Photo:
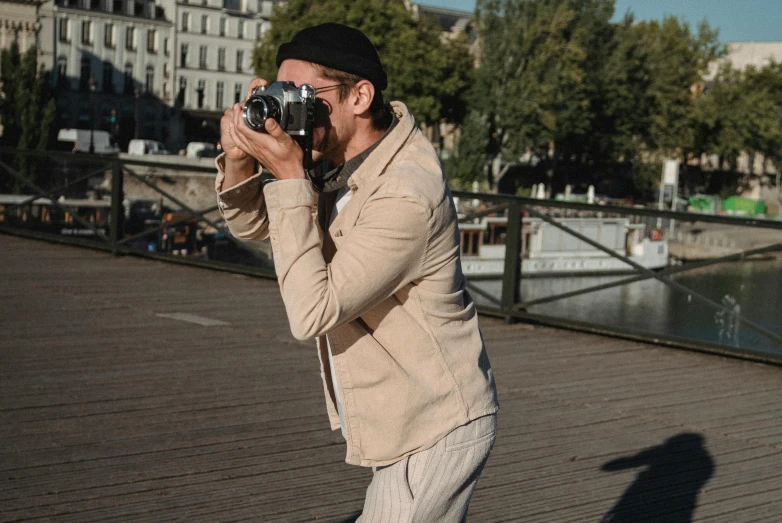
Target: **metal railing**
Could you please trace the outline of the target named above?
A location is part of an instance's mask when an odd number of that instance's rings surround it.
[[[514,320],[523,320],[767,362],[782,364],[782,298],[775,295],[740,296],[737,292],[722,294],[697,280],[699,276],[721,267],[751,267],[778,263],[782,245],[782,221],[666,211],[644,208],[533,199],[503,195],[457,192],[452,193],[460,202],[480,201],[480,205],[467,205],[460,219],[462,227],[478,230],[488,221],[502,222],[502,251],[495,276],[468,275],[468,287],[481,312]],[[0,232],[38,238],[109,251],[269,278],[275,277],[269,250],[263,252],[232,236],[218,213],[213,193],[214,167],[209,161],[200,163],[169,156],[154,160],[28,151],[0,147],[0,180],[7,189],[12,186],[23,196],[0,195]],[[654,231],[660,242],[676,243],[675,222],[683,239],[688,224],[701,223],[768,232],[768,239],[762,245],[709,251],[703,259],[686,260],[651,268],[632,255],[629,248],[620,248],[574,226],[582,221],[598,221],[619,216],[634,230]],[[598,271],[585,275],[566,272],[547,276],[522,270],[537,260],[535,243],[545,231],[556,231],[592,259],[619,261],[624,270],[619,274]],[[142,223],[134,220],[133,205],[158,199],[156,210]],[[747,299],[768,300],[768,315],[756,302],[747,307]],[[482,259],[478,253],[467,253],[462,262]],[[197,198],[193,198],[191,185],[200,183]],[[771,275],[782,289],[781,275]],[[761,317],[754,317],[751,311],[762,311]],[[728,278],[717,273],[708,278]],[[693,334],[693,325],[704,332]],[[653,225],[661,219],[666,227]],[[35,166],[34,176],[30,174],[30,164]],[[643,312],[632,312],[637,305]],[[680,324],[672,330],[669,323]]]
[[[782,222],[766,219],[655,210],[647,208],[592,204],[456,191],[452,194],[460,200],[480,201],[479,209],[464,213],[459,222],[471,223],[493,215],[507,218],[503,271],[500,286],[486,284],[484,279],[468,278],[468,289],[475,294],[483,312],[507,318],[531,320],[546,324],[626,337],[638,340],[740,357],[772,363],[782,363],[782,310],[778,309],[777,297],[760,292],[748,299],[768,300],[768,312],[760,321],[743,314],[738,297],[714,295],[717,290],[697,288],[682,282],[680,278],[734,262],[744,265],[766,263],[782,267],[777,256],[782,250]],[[626,253],[621,253],[563,223],[566,217],[599,220],[610,216],[620,216],[644,225],[667,244],[677,239],[672,223],[681,228],[695,223],[712,224],[766,231],[768,236],[761,245],[743,249],[734,247],[728,254],[724,249],[713,249],[706,259],[684,260],[655,269],[644,266]],[[559,274],[557,278],[581,279],[579,288],[557,291],[551,279],[541,282],[545,292],[537,296],[524,296],[524,280],[535,276],[523,274],[522,262],[535,254],[523,245],[524,229],[532,221],[544,223],[608,258],[621,261],[625,268],[621,274],[612,273],[609,281],[597,274],[578,276]],[[642,327],[626,325],[624,321],[611,321],[599,313],[607,292],[650,280],[659,282],[666,292],[684,296],[689,305],[713,311],[713,323],[700,328],[712,327],[715,331],[706,336],[688,335],[687,324],[676,331],[657,332]],[[594,313],[562,314],[537,311],[540,307],[579,299],[582,304],[590,298],[596,299]],[[782,271],[772,278],[782,287]],[[653,223],[661,219],[665,227],[655,227]],[[747,332],[753,333],[745,344],[742,339]],[[758,258],[772,255],[777,262]]]
[[[177,157],[158,157],[158,161],[122,157],[35,151],[0,148],[0,173],[7,188],[13,185],[22,196],[0,194],[0,228],[3,232],[109,251],[118,254],[129,254],[269,278],[275,277],[269,254],[258,250],[232,236],[219,215],[213,188],[215,169],[212,163]],[[139,203],[153,204],[156,209],[143,224],[138,223],[131,227],[132,207]],[[211,201],[206,207],[198,208],[188,200],[187,194],[194,180],[201,182],[201,200]],[[20,158],[36,165],[36,180],[18,168]],[[229,257],[214,249],[217,242],[231,247]],[[95,210],[103,207],[108,208],[108,217]],[[182,242],[182,249],[172,243],[171,239]],[[163,188],[164,184],[172,186],[179,191]],[[134,184],[135,190],[127,190],[128,183]]]

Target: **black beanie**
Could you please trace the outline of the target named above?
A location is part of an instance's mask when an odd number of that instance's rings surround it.
[[[296,59],[321,65],[358,76],[370,81],[378,92],[387,88],[387,77],[375,48],[366,35],[359,30],[338,23],[326,23],[304,29],[295,34],[291,41],[280,46],[276,58],[277,68],[285,59]]]

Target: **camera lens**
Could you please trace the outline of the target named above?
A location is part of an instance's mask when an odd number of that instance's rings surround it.
[[[276,98],[268,96],[257,96],[249,99],[245,104],[243,111],[243,118],[247,126],[251,129],[257,131],[264,131],[264,125],[266,120],[271,118],[279,123],[281,112],[279,103]]]

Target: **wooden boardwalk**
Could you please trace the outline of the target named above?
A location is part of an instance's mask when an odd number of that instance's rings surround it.
[[[0,235],[0,521],[109,522],[346,521],[358,514],[371,471],[346,465],[339,435],[328,430],[313,343],[295,341],[289,333],[276,282],[45,243]],[[501,406],[498,441],[471,504],[470,522],[598,522],[616,506],[612,521],[725,522],[782,521],[782,368],[589,335],[484,318],[480,319],[498,384]]]

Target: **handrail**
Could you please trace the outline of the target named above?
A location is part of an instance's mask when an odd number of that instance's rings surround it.
[[[751,328],[782,348],[782,335],[691,289],[670,277],[689,271],[754,256],[782,251],[782,243],[753,248],[711,259],[651,270],[559,221],[559,215],[573,214],[558,211],[575,211],[595,216],[618,215],[669,219],[681,222],[700,222],[759,228],[777,231],[782,229],[782,222],[748,217],[719,216],[644,208],[543,200],[509,195],[481,194],[453,190],[452,195],[467,200],[480,200],[489,204],[489,208],[479,208],[459,218],[459,222],[468,222],[494,214],[506,217],[504,270],[499,294],[482,289],[475,281],[466,281],[467,290],[479,298],[479,311],[485,314],[500,315],[507,320],[520,319],[576,328],[585,328],[576,321],[541,315],[528,311],[531,307],[651,279],[659,280],[678,292],[683,292],[719,311],[726,311],[744,326]],[[219,209],[215,206],[196,211],[182,199],[154,183],[154,178],[176,172],[215,173],[213,167],[124,158],[124,157],[22,150],[0,147],[0,153],[50,158],[76,164],[76,176],[70,183],[81,183],[94,175],[111,170],[111,205],[108,236],[74,213],[73,220],[93,232],[101,241],[55,236],[30,229],[13,229],[6,223],[0,224],[0,232],[24,235],[110,251],[116,254],[128,254],[263,277],[274,277],[274,271],[259,266],[247,255],[240,253],[238,258],[255,265],[247,265],[146,251],[134,245],[137,240],[193,220],[200,226],[208,225],[218,231],[225,231],[224,224],[207,216]],[[588,286],[577,290],[524,300],[521,294],[522,266],[522,228],[524,216],[533,216],[603,253],[626,264],[635,273],[612,282]],[[123,178],[136,180],[184,210],[188,214],[166,223],[154,223],[140,231],[125,235],[123,223]],[[625,329],[592,326],[594,330],[658,343],[697,347],[719,353],[724,352],[759,361],[782,361],[782,350],[776,355],[740,347],[734,348],[715,342],[683,342],[672,335],[660,336],[629,331]],[[38,194],[7,205],[0,216],[21,216],[8,212],[28,205],[44,195],[54,195],[65,190],[65,186],[46,189],[28,179],[1,159],[0,167]],[[244,242],[228,234],[225,238],[251,256],[261,257]],[[67,210],[52,197],[52,206]],[[144,172],[145,168],[158,169],[162,172]],[[91,167],[86,175],[82,164]],[[232,257],[240,251],[231,249]]]
[[[542,200],[518,196],[478,193],[469,193],[461,191],[452,191],[453,196],[468,199],[477,199],[498,204],[516,202],[524,206],[554,208],[597,212],[672,219],[689,222],[717,223],[738,226],[755,227],[782,230],[782,221],[753,218],[746,218],[734,216],[714,215],[623,206],[590,204],[578,202],[570,202],[551,200]]]

